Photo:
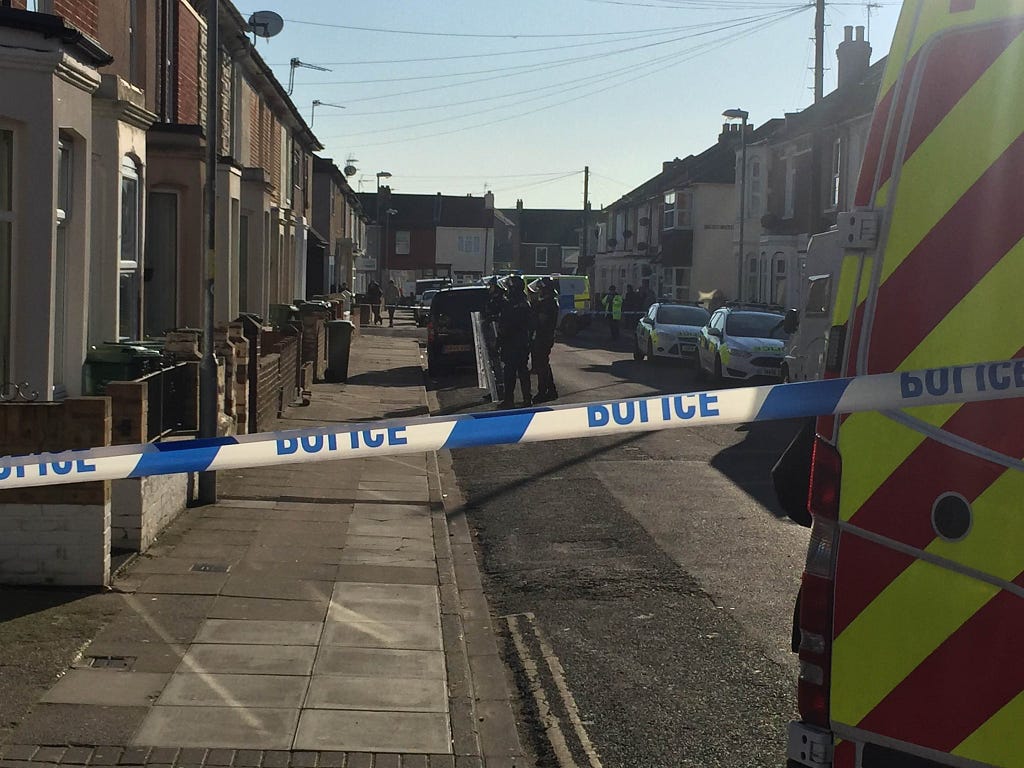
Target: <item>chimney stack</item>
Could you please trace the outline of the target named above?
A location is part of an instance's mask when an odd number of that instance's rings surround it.
[[[839,45],[836,53],[838,61],[838,89],[861,82],[864,78],[869,68],[872,49],[868,41],[864,40],[865,26],[854,27],[849,25],[844,27],[844,40]]]

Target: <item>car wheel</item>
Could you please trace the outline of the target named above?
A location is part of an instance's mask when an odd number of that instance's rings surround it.
[[[644,358],[644,353],[641,349],[639,341],[635,337],[634,342],[633,360],[637,361],[642,361]]]

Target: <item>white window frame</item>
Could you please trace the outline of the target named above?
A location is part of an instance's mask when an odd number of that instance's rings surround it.
[[[680,229],[691,229],[693,225],[693,194],[691,190],[675,190],[664,194],[664,200],[662,230]]]
[[[135,222],[133,247],[135,259],[125,259],[125,221],[121,220],[119,230],[118,310],[118,338],[142,334],[142,319],[139,312],[138,298],[142,289],[140,268],[142,243],[143,211],[142,199],[143,189],[142,172],[137,160],[126,154],[121,160],[119,179],[119,210],[123,217],[124,205],[124,181],[130,180],[135,182]],[[122,328],[121,320],[126,310],[121,305],[121,289],[122,281],[128,275],[134,282],[135,306],[129,309],[134,315],[133,329],[136,334],[126,334],[126,329]]]
[[[534,259],[535,267],[539,269],[547,269],[549,265],[548,255],[549,257],[548,246],[536,246],[535,248]]]
[[[838,211],[841,203],[841,185],[842,165],[844,148],[841,137],[837,137],[833,143],[831,185],[830,189],[829,210],[833,210]]]

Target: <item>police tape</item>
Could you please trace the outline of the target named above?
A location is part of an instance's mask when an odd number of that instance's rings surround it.
[[[358,423],[230,437],[111,447],[0,458],[0,489],[228,469],[414,453],[437,450],[579,438],[717,424],[730,424],[870,411],[891,411],[906,408],[1019,397],[1024,395],[1024,358],[994,362],[829,380],[662,395],[619,400],[440,417]]]

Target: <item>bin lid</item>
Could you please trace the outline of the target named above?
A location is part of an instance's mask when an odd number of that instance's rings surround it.
[[[128,360],[142,358],[156,358],[162,356],[162,352],[157,349],[129,343],[105,342],[98,345],[92,346],[87,353],[86,362],[122,362]]]

